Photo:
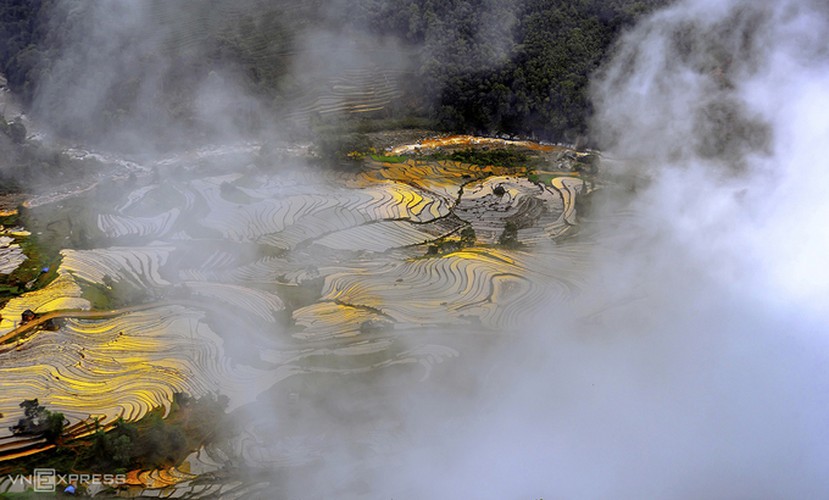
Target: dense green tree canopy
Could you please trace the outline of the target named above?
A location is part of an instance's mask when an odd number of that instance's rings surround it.
[[[154,77],[159,102],[182,122],[193,121],[194,90],[220,67],[242,83],[244,89],[277,112],[286,110],[310,84],[300,73],[313,65],[306,60],[320,55],[302,51],[309,39],[324,39],[325,33],[335,33],[340,46],[344,37],[362,37],[362,44],[393,47],[407,60],[402,103],[393,109],[396,115],[415,115],[428,119],[434,126],[460,131],[533,135],[549,139],[570,140],[585,132],[591,110],[587,90],[590,76],[608,56],[619,33],[635,19],[670,0],[513,0],[362,0],[335,2],[311,1],[219,0],[208,2],[143,2],[151,20],[150,33],[130,32],[118,42],[141,49],[133,60],[119,61],[118,75],[95,101],[101,121],[100,130],[106,130],[141,112],[139,97],[148,94],[144,79]],[[59,64],[63,49],[84,36],[102,36],[100,46],[107,44],[107,34],[88,20],[92,3],[75,0],[10,0],[0,5],[0,69],[7,77],[9,86],[31,106],[39,88],[69,70]],[[162,74],[145,69],[152,57],[167,58]],[[98,130],[72,123],[64,132],[95,134]],[[89,53],[88,62],[105,55],[103,49]]]

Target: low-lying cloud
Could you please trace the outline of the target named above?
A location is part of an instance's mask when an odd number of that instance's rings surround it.
[[[602,146],[606,175],[638,179],[630,192],[614,186],[596,193],[586,232],[596,233],[590,270],[577,300],[550,304],[520,332],[457,334],[433,332],[460,354],[435,365],[444,371],[423,383],[382,369],[371,379],[328,380],[299,394],[300,405],[281,381],[239,417],[243,426],[258,419],[256,440],[280,446],[328,450],[308,467],[275,467],[272,495],[290,498],[575,498],[824,497],[829,491],[827,431],[829,396],[826,371],[829,343],[829,244],[824,143],[829,134],[829,55],[824,42],[829,36],[829,12],[819,1],[687,0],[655,13],[622,37],[613,57],[596,77],[594,134]],[[130,111],[118,139],[138,147],[157,131],[175,130],[182,122],[153,99],[173,61],[156,59],[145,4],[103,3],[92,8],[106,19],[121,18],[120,26],[91,26],[91,39],[122,40],[127,52],[103,53],[85,45],[68,45],[67,57],[38,95],[39,113],[58,128],[95,118],[99,99],[116,86],[123,89],[122,66],[142,73],[133,91],[147,107]],[[221,118],[242,107],[257,117],[257,100],[238,88],[232,73],[218,67],[193,88],[194,118],[216,137],[241,138],[246,127]],[[310,31],[308,53],[324,51]],[[326,442],[290,441],[289,434]],[[227,350],[251,348],[226,342]],[[163,26],[155,30],[162,39],[168,35]]]
[[[829,454],[827,445],[829,312],[829,238],[823,224],[828,210],[823,144],[829,130],[827,115],[829,61],[823,40],[829,35],[827,8],[817,2],[732,2],[682,1],[647,18],[622,38],[615,55],[595,80],[595,131],[604,148],[606,173],[639,178],[633,194],[610,188],[599,194],[597,251],[590,280],[577,302],[540,312],[532,330],[501,346],[498,361],[479,366],[480,386],[463,426],[437,438],[421,425],[402,475],[391,474],[376,482],[398,498],[471,496],[477,498],[781,498],[826,496],[829,486],[824,470]]]

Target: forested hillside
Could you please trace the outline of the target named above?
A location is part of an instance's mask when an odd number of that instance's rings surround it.
[[[59,134],[88,138],[123,125],[149,128],[160,109],[185,125],[207,120],[194,109],[201,105],[196,91],[220,69],[223,78],[231,78],[250,99],[235,97],[222,105],[236,126],[257,127],[263,107],[273,114],[296,118],[302,124],[351,113],[363,117],[401,120],[416,117],[434,127],[457,131],[530,135],[553,140],[571,140],[586,131],[590,108],[586,85],[590,75],[608,55],[617,36],[639,16],[670,0],[528,0],[505,2],[494,0],[362,0],[335,2],[265,1],[259,0],[195,2],[161,1],[139,3],[139,13],[114,5],[102,18],[100,4],[75,0],[9,0],[0,4],[0,70],[7,76],[9,86],[35,114],[43,114]],[[94,81],[96,88],[87,102],[80,95],[54,91],[88,83],[84,78]],[[70,108],[67,115],[48,114],[68,100],[84,105],[84,112]],[[85,68],[106,59],[108,69],[115,65],[115,73],[101,76]],[[66,53],[72,47],[79,58],[67,64]],[[79,44],[91,42],[92,49],[77,50]],[[159,107],[145,106],[148,95]],[[132,18],[141,19],[142,25],[130,24]]]

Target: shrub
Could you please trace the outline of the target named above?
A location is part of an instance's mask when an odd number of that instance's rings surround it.
[[[522,246],[518,239],[518,228],[517,224],[513,221],[508,221],[505,225],[504,229],[502,233],[499,238],[499,244],[505,247],[510,248],[516,248]]]

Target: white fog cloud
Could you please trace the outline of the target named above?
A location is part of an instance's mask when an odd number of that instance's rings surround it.
[[[829,236],[825,228],[829,207],[824,143],[829,135],[829,62],[825,45],[829,30],[826,7],[810,2],[684,1],[654,14],[624,36],[614,58],[593,83],[597,109],[594,127],[607,157],[623,160],[606,164],[608,169],[647,178],[628,199],[604,205],[625,208],[626,217],[607,209],[597,217],[606,220],[590,283],[576,303],[543,312],[525,342],[505,348],[496,371],[500,383],[482,383],[482,403],[476,404],[461,429],[440,439],[428,440],[414,453],[403,477],[423,478],[409,498],[817,498],[829,494],[829,480],[823,471],[829,457],[829,379],[824,368],[829,360]],[[385,484],[403,484],[395,476]]]

